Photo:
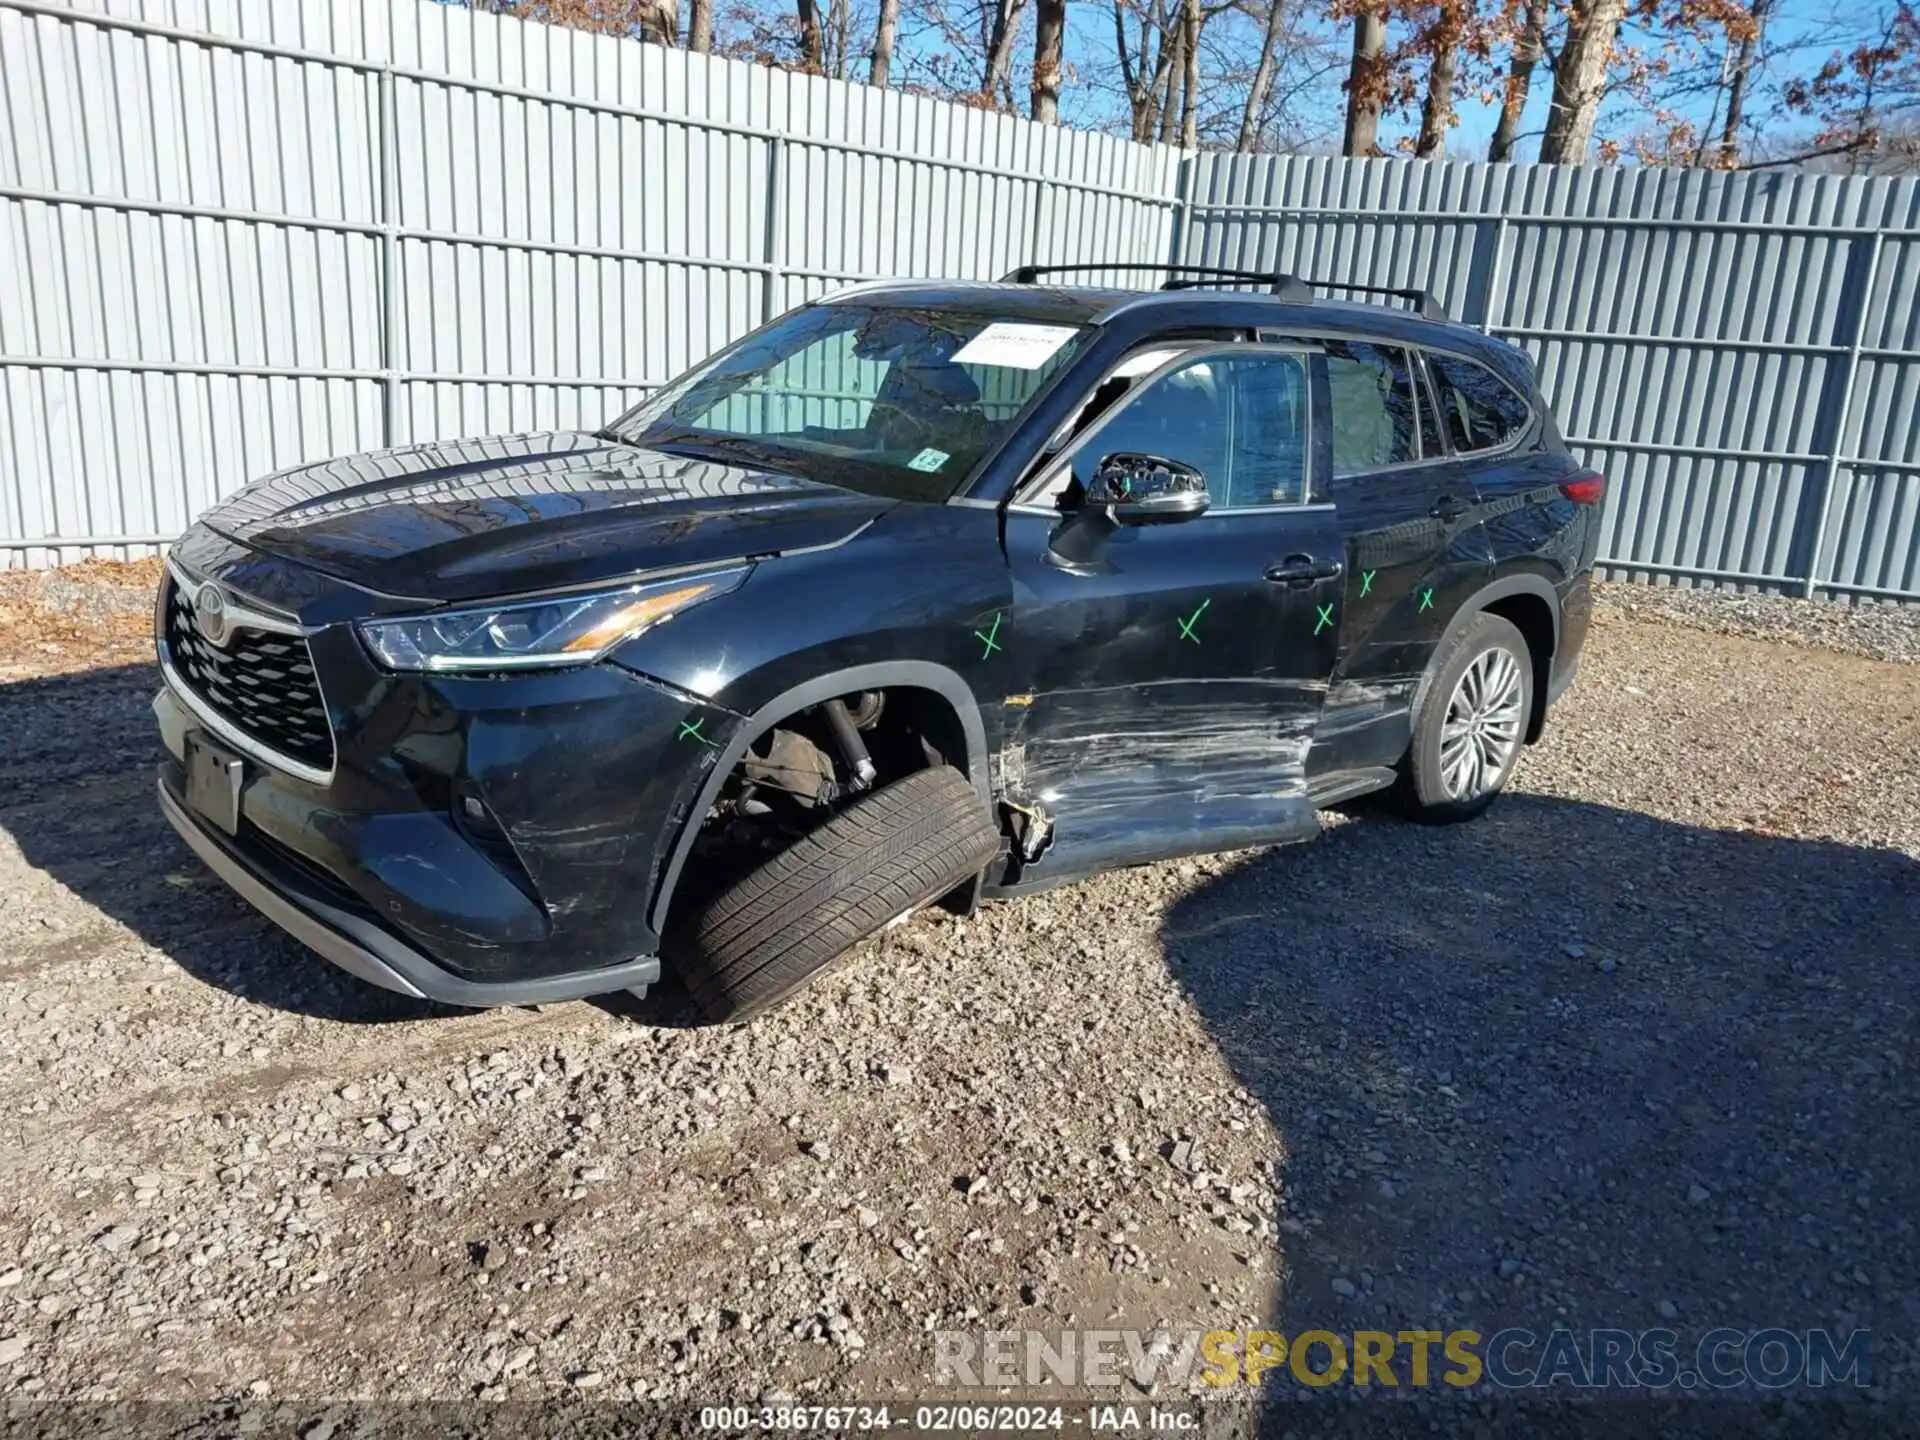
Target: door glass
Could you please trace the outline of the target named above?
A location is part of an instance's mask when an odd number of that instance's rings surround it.
[[[1333,425],[1333,475],[1337,478],[1419,459],[1418,433],[1419,419],[1412,373],[1405,350],[1357,341],[1347,342],[1325,341]]]
[[[1527,401],[1489,369],[1462,358],[1429,352],[1427,357],[1438,391],[1443,415],[1455,452],[1463,453],[1493,448],[1516,436],[1526,426],[1531,414]]]
[[[1298,354],[1214,353],[1189,361],[1127,397],[1110,418],[1076,454],[1063,506],[1075,505],[1103,457],[1115,454],[1150,455],[1194,467],[1206,478],[1210,504],[1217,509],[1302,503],[1305,498],[1307,419],[1307,370]]]

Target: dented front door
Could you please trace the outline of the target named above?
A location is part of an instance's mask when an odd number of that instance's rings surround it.
[[[1002,794],[1043,814],[1052,826],[1051,849],[1021,875],[1021,884],[1134,861],[1312,836],[1318,825],[1306,796],[1305,761],[1338,649],[1343,541],[1332,506],[1309,503],[1305,437],[1290,437],[1283,457],[1252,453],[1264,411],[1288,399],[1269,392],[1290,379],[1222,365],[1239,347],[1209,347],[1211,393],[1176,386],[1156,396],[1174,424],[1142,406],[1083,442],[1071,460],[1082,484],[1107,453],[1155,453],[1207,473],[1215,504],[1203,516],[1173,523],[1116,527],[1031,504],[1008,509],[1005,530],[1014,601],[999,639],[1021,687],[1004,697],[1006,741],[999,756]],[[1227,445],[1195,439],[1210,404],[1227,412]]]

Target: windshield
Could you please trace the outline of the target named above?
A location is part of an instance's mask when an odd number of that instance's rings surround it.
[[[1050,377],[1075,353],[1087,333],[1084,327],[997,318],[990,310],[827,304],[795,310],[690,372],[616,421],[606,433],[629,443],[701,453],[740,463],[763,466],[891,498],[943,501],[1010,428]]]

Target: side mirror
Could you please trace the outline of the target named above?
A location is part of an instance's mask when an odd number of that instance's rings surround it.
[[[1179,462],[1144,454],[1118,453],[1105,456],[1100,462],[1086,491],[1085,506],[1104,510],[1116,524],[1133,525],[1175,522],[1203,514],[1210,504],[1205,477],[1199,470]]]

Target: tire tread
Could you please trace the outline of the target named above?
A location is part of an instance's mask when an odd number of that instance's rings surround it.
[[[839,955],[904,911],[946,892],[985,866],[999,850],[1000,834],[967,778],[952,767],[937,766],[911,774],[866,796],[714,898],[696,922],[680,968],[696,1003],[714,1020],[743,1020],[787,997]]]

